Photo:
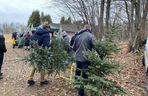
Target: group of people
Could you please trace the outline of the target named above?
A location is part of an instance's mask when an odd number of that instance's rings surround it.
[[[76,62],[76,66],[75,79],[77,79],[77,76],[82,76],[82,77],[87,79],[88,78],[88,74],[87,76],[86,72],[82,72],[81,70],[83,70],[87,69],[90,63],[85,57],[84,54],[85,51],[92,50],[92,49],[94,46],[95,38],[91,31],[91,26],[89,25],[85,25],[83,29],[75,34],[76,35],[72,36],[71,40],[67,33],[64,31],[62,34],[63,41],[72,48],[75,53]],[[48,24],[44,24],[43,26],[33,31],[33,33],[30,37],[29,33],[26,34],[26,39],[28,36],[30,40],[34,40],[38,42],[38,45],[45,47],[50,47],[50,43],[51,38],[49,32],[50,34],[50,26]],[[0,34],[0,79],[2,79],[2,76],[1,67],[3,63],[3,60],[4,54],[7,50],[6,49],[4,36]],[[31,73],[27,83],[30,85],[33,85],[35,82],[33,78],[36,70],[35,66],[33,66],[33,69]],[[43,85],[48,84],[49,81],[44,78],[45,76],[45,72],[43,71],[41,71],[40,74],[41,77],[39,78],[41,79],[40,84]],[[84,96],[84,90],[83,88],[78,90],[80,91],[78,92],[79,96]]]
[[[82,73],[81,69],[82,70],[88,69],[88,67],[90,64],[90,62],[85,58],[84,53],[85,51],[92,50],[92,49],[94,46],[95,38],[91,31],[91,26],[89,25],[85,25],[83,29],[75,34],[71,39],[71,41],[67,33],[64,31],[62,34],[63,41],[72,48],[76,55],[75,54],[76,62],[76,69],[75,76],[77,80],[77,77],[82,75],[83,78],[87,79],[88,77],[88,76],[84,70]],[[44,46],[49,47],[50,37],[49,33],[50,31],[50,27],[45,25],[43,25],[43,28],[40,28],[36,30],[36,35],[35,33],[32,37],[32,40],[38,41],[38,44],[41,46],[46,47]],[[32,85],[36,82],[33,79],[34,74],[36,69],[35,68],[34,66],[29,79],[28,82],[29,85]],[[45,74],[46,73],[42,71],[41,73],[40,71],[41,77],[40,85],[41,83],[41,85],[46,84],[48,84],[48,80],[47,80],[44,78]],[[78,91],[79,96],[84,96],[84,89],[83,88],[79,89],[79,93]]]
[[[29,50],[30,46],[30,41],[31,33],[29,32],[22,33],[18,34],[18,32],[12,32],[12,48],[15,48],[17,45],[19,49],[20,48],[24,46],[25,46],[25,50]]]
[[[39,46],[42,46],[43,48],[46,47],[50,47],[50,43],[53,38],[58,38],[58,36],[56,34],[52,36],[50,36],[50,25],[49,27],[48,22],[46,25],[46,23],[44,24],[42,25],[44,26],[37,28],[38,29],[34,30],[35,32],[31,37],[31,41],[37,41]],[[45,72],[43,69],[40,73],[40,85],[45,85],[49,83],[49,81],[44,78],[45,76]],[[31,73],[29,77],[29,79],[27,83],[30,85],[34,85],[35,83],[34,79],[33,79],[36,69],[36,68],[34,65]],[[68,35],[64,30],[62,33],[62,38],[65,44],[69,45],[69,43],[70,39]]]

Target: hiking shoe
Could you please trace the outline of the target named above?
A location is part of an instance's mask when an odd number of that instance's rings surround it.
[[[30,86],[35,84],[35,81],[33,80],[28,80],[27,82]]]
[[[46,85],[50,82],[48,80],[44,80],[40,82],[40,85]]]

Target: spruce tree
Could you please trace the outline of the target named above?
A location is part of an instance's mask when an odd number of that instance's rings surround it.
[[[64,24],[65,22],[65,17],[63,17],[65,16],[61,17],[60,24]]]
[[[42,17],[42,22],[43,22],[47,21],[48,23],[52,23],[52,20],[50,15],[46,15]]]
[[[72,59],[73,58],[69,56],[69,55],[64,48],[64,44],[65,45],[63,40],[61,39],[53,39],[51,44],[49,45],[52,47],[45,47],[45,48],[41,46],[38,45],[37,42],[33,41],[32,43],[34,47],[35,48],[31,48],[30,52],[23,60],[36,67],[39,72],[42,70],[46,71],[49,74],[55,73],[58,74],[62,71],[63,72],[65,71],[67,67],[66,68],[67,63],[68,65]]]
[[[41,23],[43,23],[44,13],[45,12],[41,12]]]
[[[69,18],[66,20],[65,19],[65,24],[72,24],[71,17],[67,17]]]
[[[118,94],[122,94],[126,93],[125,89],[118,85],[117,84],[117,83],[109,79],[108,76],[115,73],[115,72],[119,71],[119,66],[118,62],[115,61],[110,59],[108,56],[113,52],[117,51],[118,50],[117,46],[113,43],[109,41],[97,41],[95,45],[95,46],[94,50],[86,52],[85,54],[85,58],[86,56],[87,60],[89,60],[91,64],[89,65],[88,70],[80,70],[82,71],[86,71],[86,72],[88,75],[88,79],[85,79],[80,76],[79,78],[75,80],[75,88],[77,89],[84,88],[84,89],[88,95],[89,96],[114,96]]]
[[[29,18],[28,22],[28,26],[31,27],[33,24],[33,27],[38,27],[41,23],[40,19],[41,21],[40,16],[40,14],[38,10],[35,11],[34,10]]]
[[[69,16],[66,20],[65,17],[61,17],[60,24],[72,24],[71,16],[70,18]]]

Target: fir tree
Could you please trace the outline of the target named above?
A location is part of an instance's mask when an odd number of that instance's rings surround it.
[[[69,64],[69,61],[72,60],[68,53],[64,50],[63,41],[60,39],[53,39],[51,45],[52,46],[48,48],[48,47],[43,48],[43,47],[38,45],[37,42],[33,42],[33,44],[34,48],[32,48],[28,56],[27,56],[23,59],[25,62],[29,62],[30,64],[35,66],[40,73],[41,70],[45,70],[49,74],[55,73],[58,74],[62,71],[63,73],[66,69],[67,68],[66,65]]]
[[[43,15],[43,17],[41,19],[42,23],[43,22],[47,21],[49,24],[52,23],[52,20],[50,15]]]
[[[69,16],[66,20],[65,17],[61,17],[60,23],[63,24],[72,24],[71,16],[70,18]]]
[[[95,49],[97,50],[94,50],[86,52],[85,57],[89,60],[91,64],[89,65],[88,70],[80,70],[82,71],[86,71],[89,77],[87,78],[89,79],[84,79],[80,76],[75,82],[75,87],[76,89],[85,88],[83,89],[87,92],[88,96],[115,96],[117,94],[122,94],[126,93],[125,89],[118,85],[117,84],[117,83],[107,78],[110,74],[114,74],[117,71],[119,71],[119,64],[115,61],[109,59],[108,56],[109,55],[113,52],[117,51],[118,50],[117,46],[113,43],[109,41],[97,41],[95,45]]]
[[[40,14],[38,10],[35,11],[34,10],[29,18],[28,22],[28,26],[31,27],[33,24],[33,27],[37,27],[41,24],[40,19]]]
[[[69,18],[66,20],[65,19],[65,24],[72,24],[71,17],[67,17]]]
[[[63,17],[65,16],[61,17],[60,24],[64,24],[65,22],[65,17]]]

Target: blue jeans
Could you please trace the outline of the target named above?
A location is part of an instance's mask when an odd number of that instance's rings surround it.
[[[89,64],[90,66],[90,62],[86,61],[84,62],[76,61],[76,71],[75,76],[76,74],[76,78],[77,80],[77,76],[81,76],[82,73],[82,77],[85,79],[89,78],[88,77],[87,73],[86,75],[86,69],[87,71]],[[80,96],[84,96],[84,88],[80,88],[78,93],[79,95]]]

